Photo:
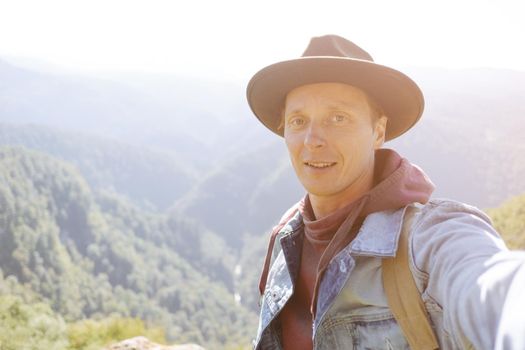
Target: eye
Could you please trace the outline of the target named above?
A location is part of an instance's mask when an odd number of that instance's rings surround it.
[[[348,122],[349,118],[348,116],[342,113],[336,113],[331,116],[331,121],[334,123],[339,124],[343,123]]]
[[[304,117],[300,116],[294,116],[290,118],[287,123],[290,127],[297,128],[302,126],[306,124],[306,121]]]

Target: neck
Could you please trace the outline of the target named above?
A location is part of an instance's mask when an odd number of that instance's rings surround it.
[[[319,195],[308,193],[309,199],[316,219],[320,219],[327,216],[341,208],[357,200],[372,189],[374,185],[373,174],[373,170],[372,170],[353,183],[347,188],[339,193],[328,195]]]

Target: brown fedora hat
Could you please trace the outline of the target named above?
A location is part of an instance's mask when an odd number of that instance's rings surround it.
[[[248,83],[247,92],[247,97],[250,107],[259,120],[274,133],[283,136],[283,130],[279,128],[282,109],[288,92],[302,85],[325,82],[335,82],[348,84],[363,90],[377,102],[388,118],[388,124],[386,134],[387,141],[399,136],[408,130],[418,121],[422,114],[424,106],[424,99],[421,91],[414,81],[404,74],[391,68],[374,63],[372,57],[365,51],[353,43],[341,37],[334,35],[325,36],[312,38],[306,50],[300,58],[276,63],[266,67],[257,72]]]

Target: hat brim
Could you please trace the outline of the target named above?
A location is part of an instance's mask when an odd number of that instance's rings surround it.
[[[255,115],[265,126],[278,135],[283,136],[283,128],[279,129],[282,110],[284,106],[286,95],[293,89],[303,85],[326,82],[334,82],[348,84],[363,90],[379,104],[388,118],[385,141],[396,138],[412,127],[421,117],[424,106],[424,100],[423,95],[417,84],[404,74],[396,70],[370,61],[340,57],[310,56],[297,59],[279,62],[266,67],[255,74],[250,81],[247,88],[247,97],[249,105]]]

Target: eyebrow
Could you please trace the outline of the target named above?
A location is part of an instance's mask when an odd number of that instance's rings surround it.
[[[296,108],[291,111],[287,112],[286,109],[282,112],[284,112],[283,115],[287,115],[301,113],[303,110],[303,108]]]

